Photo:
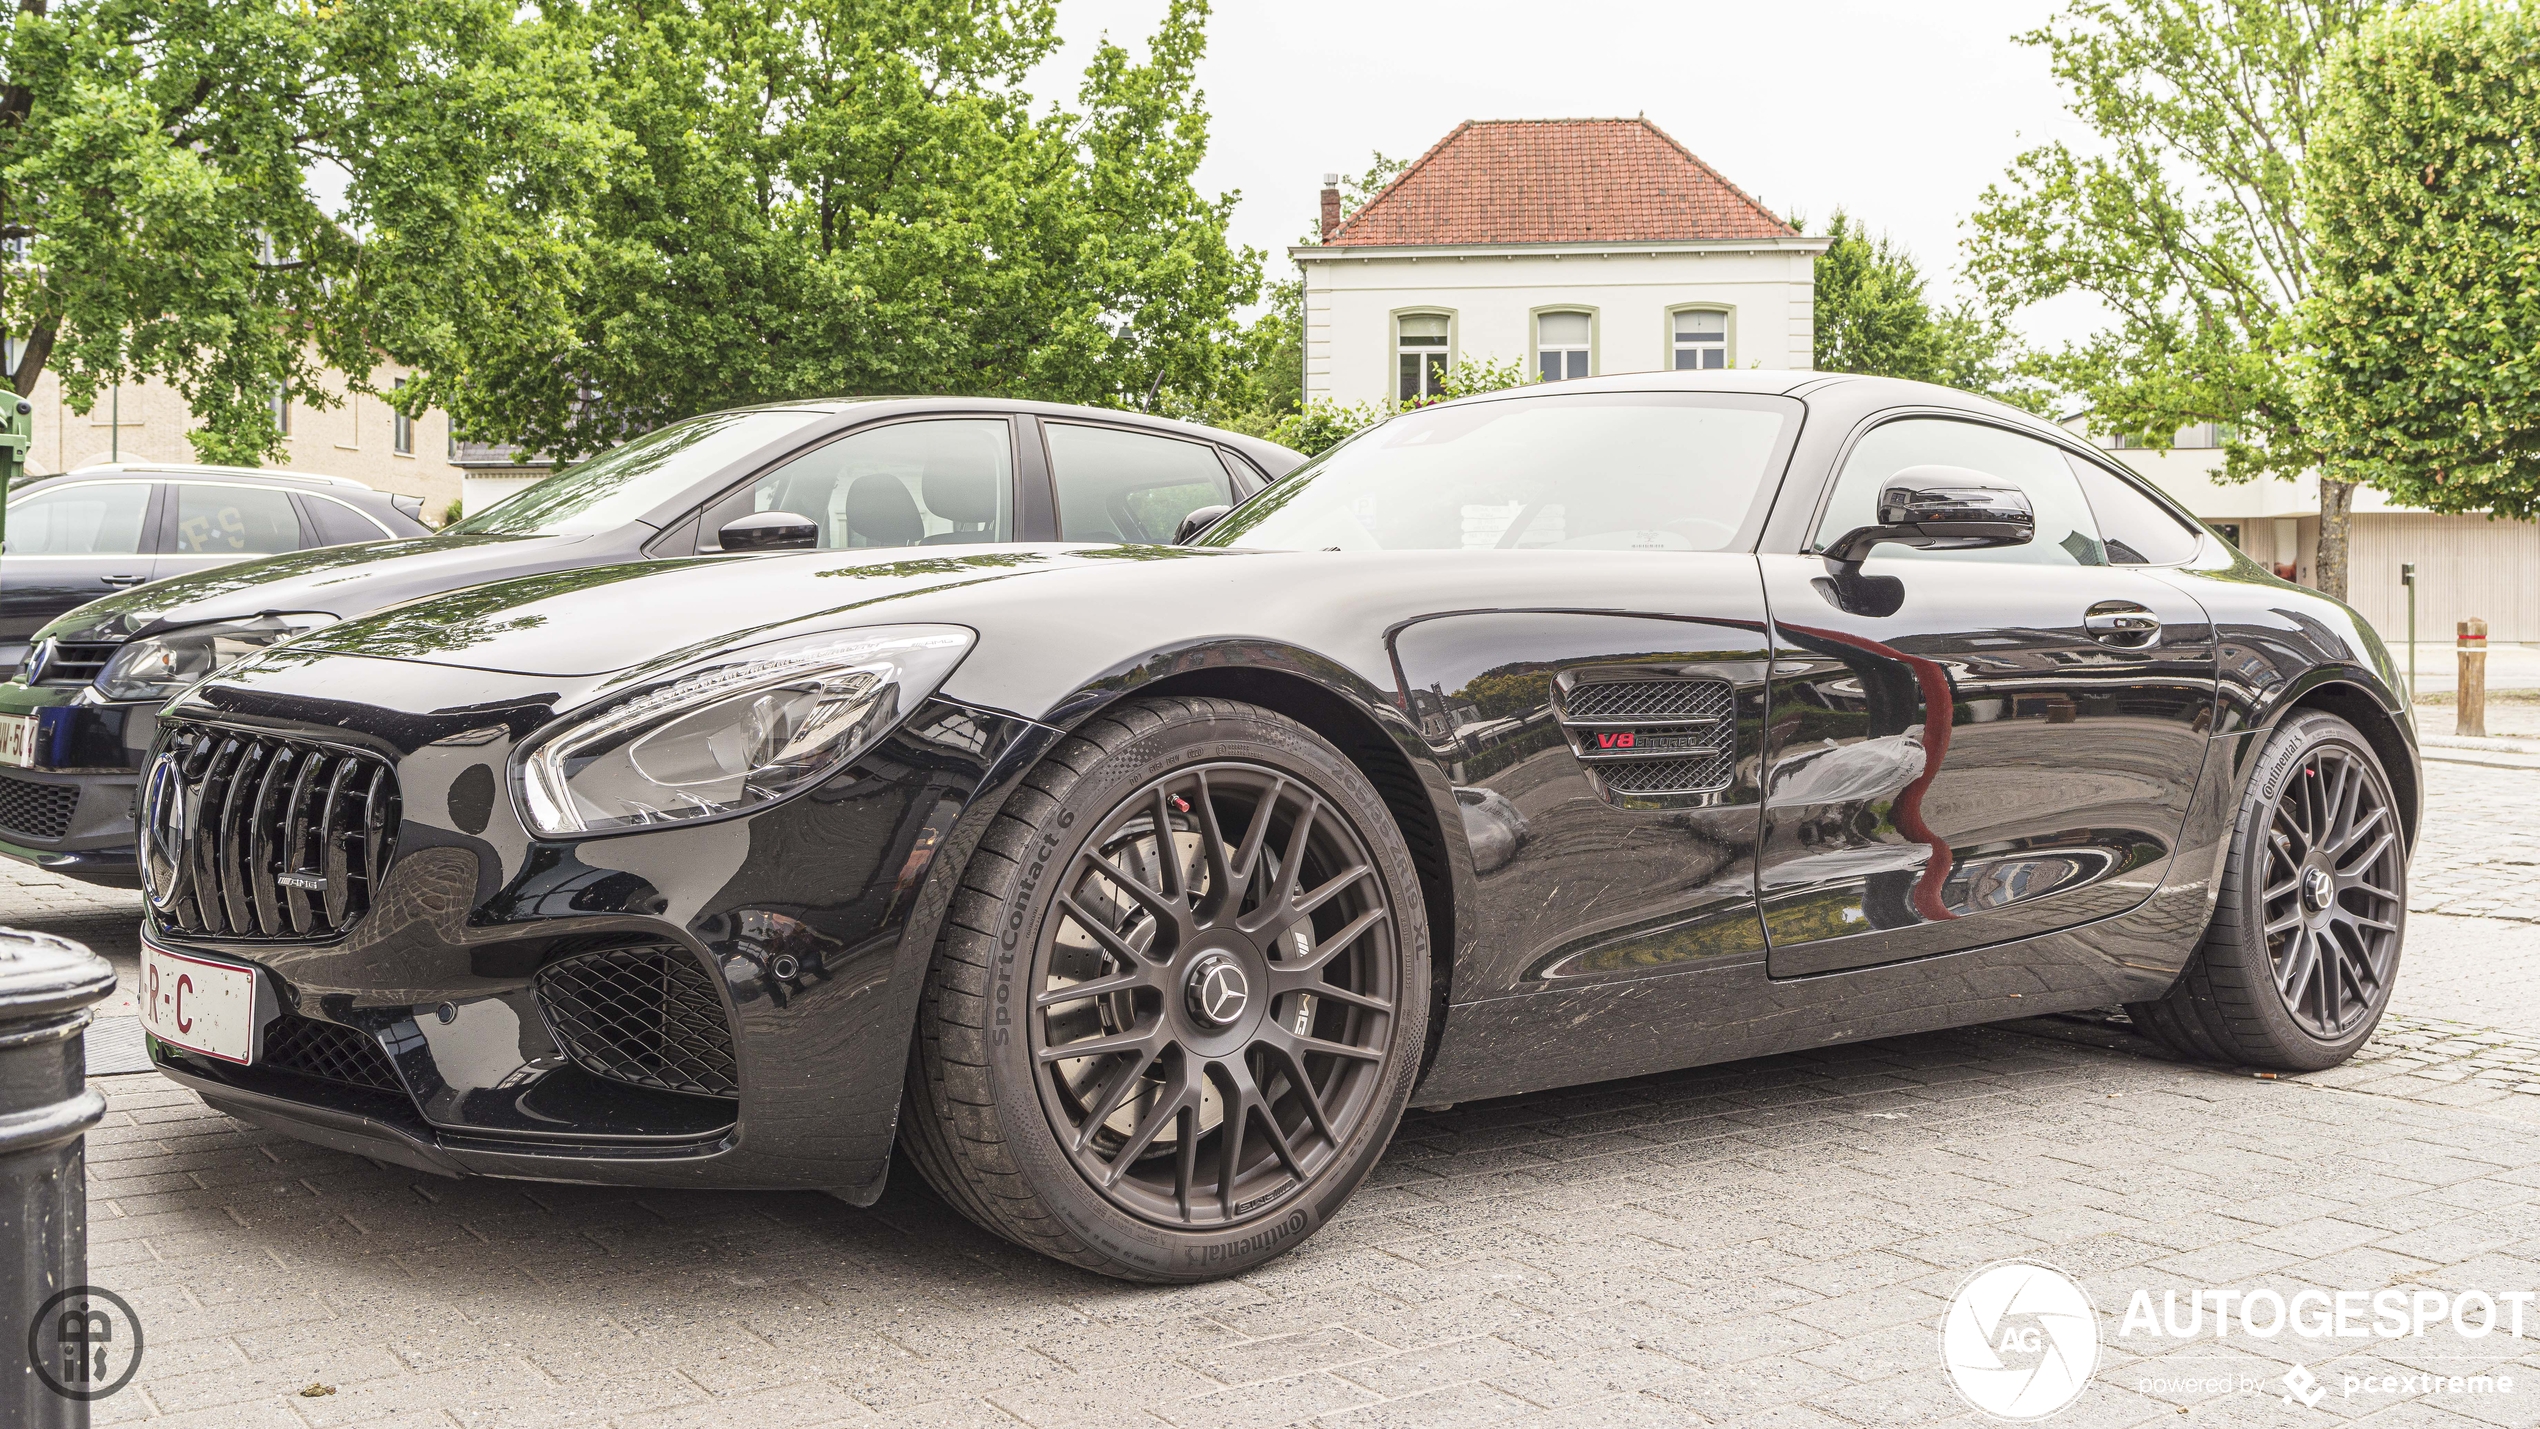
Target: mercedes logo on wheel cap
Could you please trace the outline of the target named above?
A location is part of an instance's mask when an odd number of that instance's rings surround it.
[[[2305,870],[2302,882],[2302,893],[2305,904],[2313,912],[2325,912],[2334,900],[2335,893],[2333,880],[2325,870],[2315,866]]]
[[[1241,1016],[1249,1002],[1249,985],[1241,966],[1229,954],[1210,953],[1193,962],[1186,983],[1186,1002],[1191,1014],[1212,1029],[1229,1026]]]

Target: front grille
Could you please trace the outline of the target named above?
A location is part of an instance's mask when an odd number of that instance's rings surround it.
[[[1623,680],[1582,683],[1569,690],[1563,704],[1563,718],[1572,720],[1601,719],[1693,720],[1723,718],[1730,713],[1732,688],[1725,680],[1705,679]]]
[[[738,1096],[737,1066],[731,1034],[721,1001],[704,968],[684,949],[648,946],[579,954],[546,966],[535,976],[535,991],[552,1034],[575,1062],[594,1075],[639,1086],[726,1098]]]
[[[1597,765],[1596,771],[1611,792],[1646,795],[1698,793],[1724,788],[1730,783],[1735,763],[1729,750],[1723,749],[1696,756]]]
[[[171,724],[147,785],[142,828],[143,875],[155,909],[181,931],[233,938],[311,940],[331,937],[350,929],[372,905],[399,824],[395,774],[380,757],[296,740],[202,726]]]
[[[67,835],[80,793],[77,785],[41,783],[0,774],[0,830],[40,839],[55,840]]]
[[[268,1026],[260,1067],[341,1084],[403,1094],[403,1087],[377,1038],[341,1024],[285,1014]]]
[[[33,683],[47,686],[88,684],[98,676],[120,646],[114,642],[70,642],[51,640],[40,646],[30,664],[36,667],[38,677]]]

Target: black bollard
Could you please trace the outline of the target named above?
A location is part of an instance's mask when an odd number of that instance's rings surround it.
[[[41,934],[0,929],[0,1361],[15,1366],[0,1386],[0,1425],[71,1429],[89,1424],[89,1403],[49,1387],[28,1354],[32,1321],[55,1295],[87,1282],[83,1136],[104,1113],[103,1095],[86,1087],[82,1035],[91,1018],[88,1007],[113,991],[116,976],[108,963],[77,943]]]

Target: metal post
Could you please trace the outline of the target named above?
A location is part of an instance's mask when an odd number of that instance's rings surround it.
[[[60,1293],[87,1283],[83,1134],[104,1115],[103,1095],[85,1087],[82,1032],[91,1019],[87,1008],[113,991],[116,976],[108,963],[78,944],[45,935],[0,929],[0,1365],[15,1363],[14,1371],[0,1376],[0,1424],[45,1429],[82,1429],[90,1422],[87,1401],[60,1394],[40,1376],[27,1351],[38,1314]]]
[[[2458,715],[2456,734],[2468,737],[2484,737],[2484,681],[2486,654],[2487,628],[2483,619],[2472,618],[2458,622],[2458,681],[2456,697]]]
[[[2417,674],[2416,595],[2416,566],[2412,563],[2401,563],[2401,581],[2407,592],[2407,627],[2408,661],[2407,694],[2412,706],[2417,697],[2418,682]]]

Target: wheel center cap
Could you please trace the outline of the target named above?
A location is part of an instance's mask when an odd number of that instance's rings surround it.
[[[1185,1001],[1190,1014],[1204,1026],[1214,1029],[1230,1026],[1242,1016],[1250,1000],[1249,982],[1242,967],[1232,956],[1222,952],[1210,952],[1193,961],[1185,978]]]
[[[2334,900],[2334,883],[2325,870],[2312,866],[2304,872],[2302,883],[2302,894],[2304,903],[2309,910],[2315,913],[2327,911]]]

